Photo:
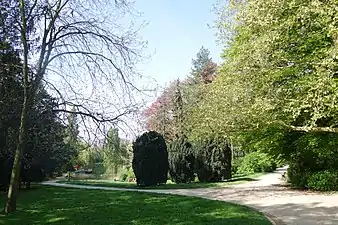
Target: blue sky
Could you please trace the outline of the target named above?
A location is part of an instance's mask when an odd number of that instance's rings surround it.
[[[144,13],[143,18],[149,24],[141,31],[140,35],[148,42],[148,47],[147,52],[152,55],[151,60],[140,67],[142,74],[155,78],[159,85],[163,86],[167,83],[177,78],[185,78],[189,72],[191,67],[191,62],[202,45],[210,50],[212,58],[218,63],[220,62],[220,55],[222,47],[216,44],[215,30],[208,27],[208,24],[212,24],[215,18],[215,13],[210,11],[217,0],[136,0],[135,6],[137,10]]]

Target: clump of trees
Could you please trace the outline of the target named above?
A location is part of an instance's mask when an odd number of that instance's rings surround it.
[[[195,126],[191,121],[190,117],[194,115],[197,105],[204,101],[205,94],[209,87],[217,78],[217,64],[213,62],[208,49],[202,47],[192,61],[192,68],[191,72],[184,81],[177,80],[172,82],[152,105],[145,110],[144,114],[146,118],[146,126],[148,130],[154,130],[162,134],[169,145],[169,154],[170,176],[173,181],[177,183],[193,182],[198,177],[199,181],[208,182],[226,180],[232,178],[231,165],[233,147],[229,140],[226,136],[221,137],[215,133],[209,133],[204,135],[202,132],[196,134]],[[197,123],[204,122],[201,117],[201,121],[194,121]]]
[[[154,131],[150,131],[143,134],[137,138],[133,144],[133,157],[132,166],[136,179],[138,186],[147,186],[164,184],[167,182],[169,166],[168,163],[168,157],[167,146],[165,141],[162,135]]]
[[[45,174],[54,171],[67,160],[73,161],[70,151],[74,148],[74,143],[65,141],[66,131],[63,123],[66,115],[71,114],[79,116],[81,122],[89,137],[95,139],[98,131],[102,131],[102,124],[109,123],[116,125],[125,115],[133,113],[140,105],[131,98],[127,101],[118,101],[122,95],[131,94],[139,90],[134,84],[135,79],[134,74],[135,63],[141,59],[144,42],[137,37],[139,27],[135,28],[131,21],[127,29],[121,29],[121,23],[125,24],[125,16],[133,12],[129,1],[121,0],[103,2],[94,0],[88,2],[63,0],[42,1],[9,0],[0,2],[0,54],[1,60],[8,60],[0,66],[1,95],[0,104],[4,103],[7,107],[0,107],[1,147],[5,146],[2,151],[0,157],[13,159],[5,213],[15,212],[22,167],[26,168],[30,163],[42,164]],[[15,56],[6,53],[13,50],[2,49],[7,45],[16,49]],[[103,93],[97,90],[112,90]]]
[[[60,172],[65,164],[75,155],[75,149],[68,143],[64,141],[67,135],[66,130],[66,126],[59,120],[58,113],[54,111],[57,107],[57,103],[56,99],[49,95],[43,86],[39,86],[37,94],[33,102],[33,107],[28,112],[29,116],[29,120],[26,124],[27,134],[25,144],[22,155],[22,162],[20,166],[20,180],[19,187],[23,182],[26,187],[30,187],[30,183],[42,181],[46,177]],[[19,55],[9,43],[4,41],[0,37],[0,94],[1,98],[0,103],[0,180],[0,186],[6,189],[8,188],[14,161],[17,138],[15,134],[19,133],[21,108],[24,88],[21,81],[22,77],[22,73],[20,68],[22,65]]]
[[[326,179],[331,179],[330,172],[334,175],[337,167],[336,154],[336,139],[338,123],[336,117],[338,111],[336,94],[337,86],[337,56],[332,53],[337,51],[337,29],[334,24],[338,15],[336,2],[310,1],[286,1],[260,0],[238,1],[229,1],[228,6],[221,9],[220,18],[216,25],[220,30],[221,41],[227,46],[222,55],[224,62],[219,68],[215,80],[204,88],[204,93],[203,97],[186,118],[191,137],[204,137],[214,134],[229,137],[247,153],[258,152],[250,155],[245,161],[249,164],[247,168],[253,164],[259,165],[256,158],[265,158],[259,153],[265,153],[274,158],[283,160],[290,166],[288,172],[289,181],[295,186],[303,188],[329,189],[333,186],[318,187],[317,184],[327,185]]]

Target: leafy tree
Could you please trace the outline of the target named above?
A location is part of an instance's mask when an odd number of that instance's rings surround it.
[[[212,83],[215,80],[216,76],[217,69],[218,67],[216,63],[212,62],[208,63],[203,69],[200,74],[201,78],[204,84]]]
[[[77,109],[73,106],[71,110],[72,113],[69,114],[67,118],[66,141],[68,143],[76,147],[78,143],[79,127],[77,117],[76,110]]]
[[[181,81],[177,80],[175,86],[175,92],[172,100],[173,110],[172,108],[173,118],[173,127],[175,128],[173,134],[177,137],[182,137],[182,134],[183,136],[185,132],[184,129],[184,113],[183,104],[182,93],[181,89],[180,82]]]
[[[168,149],[169,155],[169,173],[172,180],[177,183],[186,183],[194,181],[195,175],[195,166],[194,168],[195,161],[195,157],[193,147],[187,140],[187,139],[183,137],[173,141],[169,145]]]
[[[65,128],[57,117],[57,113],[53,111],[57,106],[55,99],[50,96],[41,86],[29,112],[29,120],[26,125],[28,131],[23,152],[20,170],[20,179],[29,187],[31,181],[40,181],[47,176],[52,176],[54,172],[61,171],[63,166],[72,156],[74,152],[63,140],[65,136]],[[11,169],[13,162],[17,139],[15,135],[19,129],[20,107],[22,103],[23,91],[21,80],[20,60],[17,54],[9,44],[2,42],[1,48],[0,61],[2,75],[0,82],[1,101],[0,102],[1,107],[0,114],[0,141],[2,144],[0,148],[0,160],[1,164],[0,175],[0,184],[6,187],[9,183]]]
[[[123,166],[128,164],[128,156],[129,158],[128,148],[127,144],[120,139],[118,131],[118,128],[112,128],[108,131],[107,135],[103,149],[103,162],[106,170],[106,174],[111,172],[116,176],[118,172]]]
[[[154,131],[150,131],[143,134],[137,138],[133,145],[133,160],[132,164],[133,170],[137,180],[137,185],[142,186],[147,186],[163,184],[167,182],[168,169],[169,169],[168,161],[168,157],[167,146],[163,136],[158,133]]]
[[[146,118],[146,129],[159,132],[164,135],[165,139],[169,141],[175,140],[176,138],[189,130],[192,124],[186,123],[185,118],[190,117],[190,115],[204,94],[205,90],[204,84],[208,84],[214,81],[216,76],[217,66],[211,59],[209,50],[202,47],[197,54],[196,59],[192,60],[193,67],[192,69],[191,76],[181,82],[182,81],[177,80],[170,83],[152,105],[144,111],[144,115]]]
[[[204,98],[199,105],[193,108],[187,120],[191,131],[190,137],[197,139],[215,134],[233,138],[247,150],[252,149],[262,151],[287,160],[290,166],[288,174],[291,182],[296,186],[305,187],[309,176],[314,172],[335,169],[336,161],[334,155],[336,150],[334,138],[337,124],[335,119],[337,111],[336,89],[337,85],[336,73],[337,69],[337,61],[333,52],[337,52],[337,28],[333,25],[337,14],[337,3],[333,1],[326,2],[313,0],[305,1],[276,1],[250,0],[248,1],[232,1],[232,8],[226,7],[235,12],[231,26],[223,23],[223,28],[233,27],[233,36],[223,54],[224,62],[220,68],[216,80],[206,88]]]
[[[210,51],[202,46],[196,56],[196,59],[192,59],[192,68],[191,75],[189,78],[192,84],[198,84],[201,82],[202,74],[206,67],[213,63],[212,60],[212,58],[210,56]]]
[[[176,115],[174,111],[174,107],[175,103],[174,100],[176,93],[176,82],[171,82],[168,87],[166,87],[160,96],[153,102],[151,106],[144,110],[143,114],[146,119],[146,129],[150,131],[154,131],[158,132],[163,135],[166,140],[173,140],[177,131],[176,122]]]
[[[247,130],[251,130],[261,127],[275,125],[294,131],[315,132],[335,132],[336,104],[335,90],[337,85],[335,56],[331,53],[336,50],[336,28],[331,25],[337,15],[335,8],[337,4],[333,2],[324,2],[313,0],[304,2],[290,1],[271,1],[253,0],[248,2],[233,1],[232,9],[238,12],[234,18],[235,36],[229,46],[224,52],[223,56],[226,62],[222,66],[220,76],[215,83],[201,109],[195,111],[201,114],[209,113],[212,104],[214,108],[212,117],[216,119],[208,126],[214,127],[221,132],[226,133]],[[274,10],[270,10],[273,5]]]
[[[238,173],[242,174],[246,174],[262,172],[273,172],[276,168],[276,163],[274,159],[272,157],[265,153],[257,152],[253,152],[248,154],[243,158],[243,159],[238,169]]]

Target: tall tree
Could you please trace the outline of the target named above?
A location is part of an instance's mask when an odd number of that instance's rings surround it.
[[[69,114],[67,118],[67,119],[66,142],[67,142],[75,147],[76,147],[78,140],[79,131],[79,127],[77,117],[76,110],[74,106],[73,106],[71,110],[72,113]]]
[[[202,72],[209,64],[213,63],[212,59],[210,56],[210,51],[202,46],[198,53],[197,54],[195,59],[192,59],[192,70],[189,78],[193,84],[197,84],[201,82],[201,76]]]
[[[175,131],[174,133],[176,137],[176,138],[181,137],[183,136],[184,132],[184,124],[183,126],[184,120],[183,102],[181,88],[179,78],[175,83],[175,93],[173,97],[173,120],[173,126],[175,127]]]
[[[196,126],[194,130],[198,132],[218,132],[224,135],[239,132],[246,132],[276,127],[290,131],[313,132],[338,132],[336,91],[337,87],[337,59],[333,52],[337,52],[337,29],[335,25],[338,15],[336,8],[338,3],[331,1],[321,1],[315,0],[301,1],[273,1],[252,0],[248,1],[232,1],[232,10],[237,12],[233,20],[235,37],[223,54],[225,62],[222,66],[218,77],[209,90],[205,100],[195,111],[197,116],[195,122]]]
[[[18,138],[7,201],[5,209],[7,214],[16,210],[16,202],[20,172],[20,166],[27,133],[28,112],[33,107],[33,103],[42,84],[49,85],[49,89],[53,89],[59,98],[59,109],[54,111],[69,113],[75,113],[67,110],[67,106],[74,106],[79,110],[75,112],[83,117],[91,118],[91,122],[97,125],[102,122],[118,122],[122,116],[135,110],[135,104],[129,104],[104,112],[96,109],[106,109],[107,102],[102,102],[96,97],[92,95],[79,94],[80,90],[74,90],[73,85],[75,81],[81,82],[92,85],[88,89],[93,91],[98,85],[102,85],[102,89],[110,88],[114,90],[117,84],[122,86],[123,94],[136,90],[132,77],[134,65],[140,58],[140,51],[144,45],[137,40],[137,32],[133,28],[124,30],[118,23],[123,20],[124,25],[126,20],[120,19],[131,10],[126,0],[108,1],[82,1],[58,0],[46,1],[40,0],[28,1],[22,0],[16,1],[10,0],[8,4],[1,4],[1,12],[5,12],[6,17],[0,17],[7,20],[4,23],[9,34],[18,29],[20,38],[17,45],[21,47],[22,68],[23,100],[20,117],[20,128],[18,134]],[[63,85],[67,85],[73,94],[69,96],[63,95],[58,88],[52,83],[53,79],[48,80],[47,72],[63,81]],[[103,100],[108,101],[109,97]],[[82,65],[80,70],[78,65]]]
[[[57,107],[56,101],[41,86],[33,103],[33,107],[29,111],[29,120],[27,123],[27,133],[20,171],[21,180],[25,181],[29,185],[30,181],[39,181],[45,176],[51,175],[55,172],[61,171],[62,167],[75,152],[63,140],[65,136],[65,128],[53,110]],[[13,162],[17,139],[17,135],[19,128],[19,122],[23,93],[21,66],[19,55],[14,50],[8,42],[1,42],[0,47],[0,71],[1,75],[0,82],[0,146],[0,184],[6,187],[9,183],[10,173]]]
[[[152,103],[150,107],[146,108],[143,113],[146,119],[146,129],[150,131],[156,131],[163,135],[166,140],[169,140],[175,137],[174,132],[173,121],[174,117],[173,112],[173,101],[175,93],[175,82],[171,82],[168,87],[166,87],[159,97]]]
[[[128,163],[128,159],[129,155],[127,147],[121,140],[119,136],[118,128],[112,128],[108,130],[107,136],[105,141],[104,150],[103,160],[106,170],[107,171],[112,172],[113,175],[116,176],[118,172],[119,169]]]

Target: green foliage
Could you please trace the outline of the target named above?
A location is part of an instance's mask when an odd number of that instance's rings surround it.
[[[82,167],[86,169],[92,169],[95,167],[95,163],[100,162],[102,158],[102,157],[98,149],[92,147],[85,143],[78,142],[78,148],[80,148],[81,149],[77,151],[77,156],[75,162],[75,164]]]
[[[191,78],[190,76],[191,83],[197,84],[201,82],[202,78],[202,76],[201,76],[203,71],[208,65],[212,63],[212,59],[210,56],[210,51],[202,46],[196,56],[196,59],[192,59],[192,65],[193,65],[191,73]]]
[[[50,96],[45,89],[40,86],[33,102],[33,107],[28,111],[29,118],[27,124],[27,130],[21,166],[21,180],[29,183],[31,181],[40,181],[47,176],[51,176],[55,173],[61,172],[65,165],[75,154],[74,148],[64,141],[66,133],[65,127],[59,119],[57,114],[53,111],[57,108],[57,103],[55,99]],[[0,143],[0,186],[8,184],[15,151],[17,143],[22,102],[23,98],[23,87],[21,79],[21,65],[19,56],[8,43],[0,42]]]
[[[124,166],[129,164],[129,156],[130,152],[129,147],[129,143],[123,140],[119,137],[118,129],[117,128],[113,128],[108,131],[107,135],[103,149],[103,163],[106,171],[104,172],[108,175],[109,174],[115,176],[118,174],[120,168]]]
[[[124,168],[120,173],[119,180],[120,181],[124,182],[128,180],[129,182],[129,180],[133,180],[135,177],[132,167],[131,166],[128,170],[128,168]]]
[[[243,157],[236,157],[238,158],[234,158],[232,161],[231,171],[232,169],[232,175],[238,174],[238,170],[241,165],[243,161]]]
[[[125,182],[127,180],[128,176],[128,174],[124,172],[123,171],[120,175],[120,176],[119,180],[123,182]]]
[[[78,142],[79,127],[77,119],[76,108],[74,107],[72,107],[71,112],[68,116],[67,118],[66,137],[66,142],[74,146],[72,147],[77,148]]]
[[[162,135],[154,131],[150,131],[143,134],[137,138],[133,145],[133,160],[132,164],[133,170],[137,180],[137,185],[142,186],[146,186],[157,185],[162,184],[167,182],[168,169],[169,169],[168,161],[168,157],[167,146],[164,139]]]
[[[332,154],[337,147],[327,145],[336,139],[329,140],[317,134],[311,138],[307,134],[308,141],[299,139],[294,136],[297,131],[302,131],[296,135],[302,135],[306,132],[314,133],[318,131],[325,132],[329,131],[338,132],[332,128],[338,126],[337,113],[337,58],[336,60],[338,30],[336,25],[338,13],[335,9],[338,5],[336,1],[293,1],[249,0],[247,1],[230,1],[230,5],[225,5],[223,15],[231,15],[230,19],[220,20],[217,26],[221,29],[221,33],[231,33],[227,47],[223,54],[224,62],[219,70],[217,80],[209,85],[202,101],[192,110],[187,122],[191,127],[193,137],[200,137],[207,136],[212,133],[227,136],[234,136],[249,149],[267,153],[285,160],[294,161],[295,153],[299,151],[303,154],[315,155],[313,162],[306,161],[302,168],[313,167],[321,167],[327,160],[328,166],[333,167],[336,163]],[[327,140],[324,144],[320,139]],[[232,23],[227,25],[224,21]],[[295,137],[296,142],[292,141]]]
[[[199,181],[203,182],[220,181],[223,179],[229,179],[232,177],[231,168],[231,149],[228,141],[224,139],[220,138],[212,138],[197,142],[195,146],[196,161],[195,168]]]
[[[128,174],[127,172],[128,178],[134,179],[135,177],[135,175],[131,166],[128,170]]]
[[[186,183],[194,181],[195,176],[194,172],[194,168],[195,158],[192,145],[190,144],[186,138],[180,138],[170,143],[168,148],[169,156],[169,173],[172,181],[176,183]]]
[[[308,188],[308,179],[310,175],[316,172],[321,171],[336,169],[338,164],[338,160],[336,157],[338,150],[337,151],[338,144],[337,140],[338,134],[332,133],[306,133],[292,132],[285,135],[285,148],[281,149],[289,152],[288,163],[289,161],[288,177],[289,181],[293,186],[301,188]]]
[[[259,152],[253,152],[248,154],[244,157],[242,162],[238,169],[238,173],[242,174],[246,174],[264,172],[271,172],[275,170],[276,168],[276,162],[268,154]]]
[[[288,182],[294,187],[301,188],[307,188],[308,178],[310,174],[310,173],[309,169],[308,169],[304,171],[302,167],[299,164],[295,163],[290,163],[288,168],[287,173]]]
[[[338,189],[338,171],[331,171],[327,170],[325,171],[321,171],[313,173],[308,177],[308,188],[313,190],[320,191],[337,191]]]

